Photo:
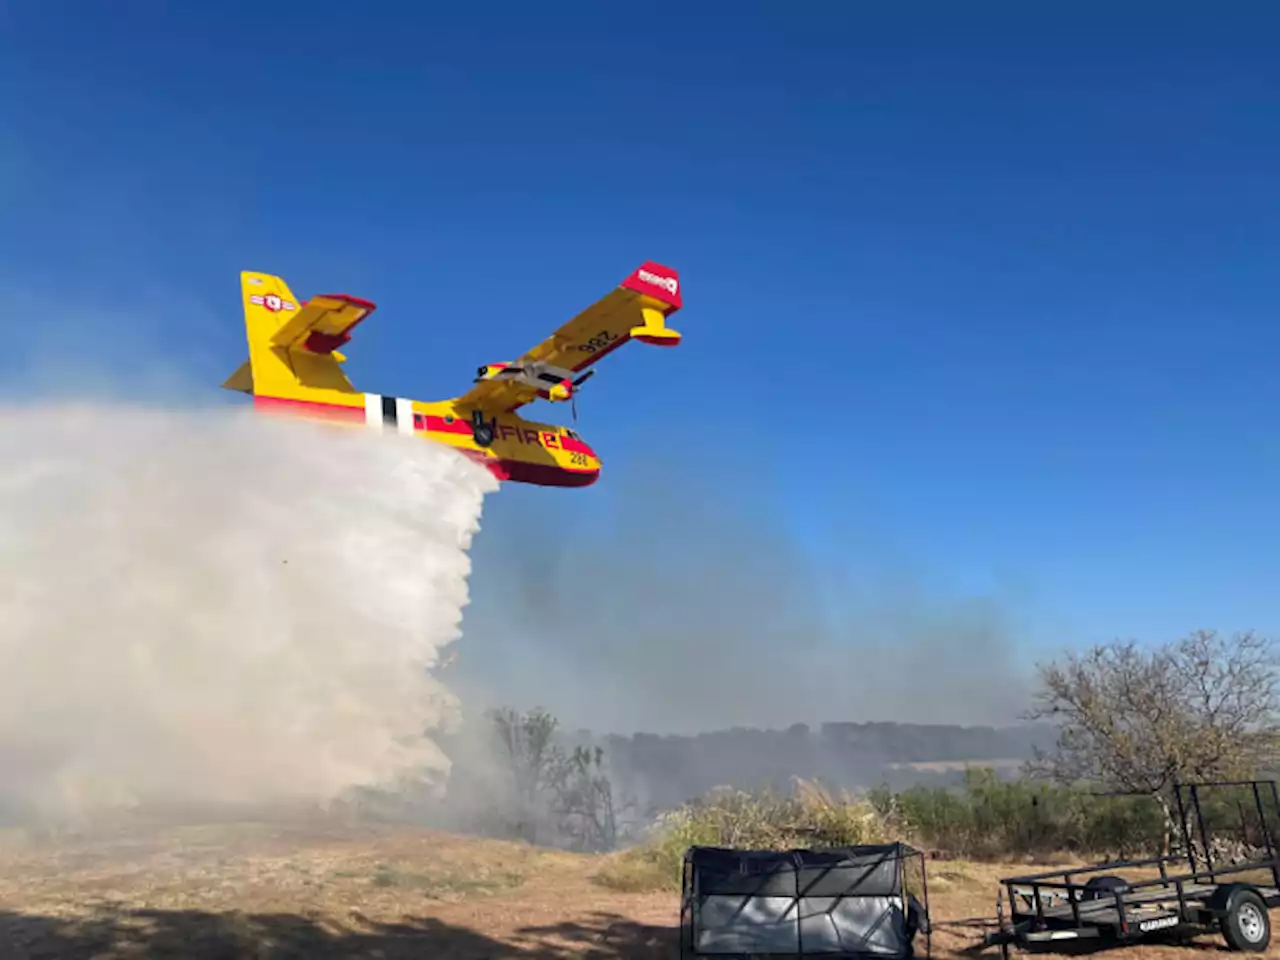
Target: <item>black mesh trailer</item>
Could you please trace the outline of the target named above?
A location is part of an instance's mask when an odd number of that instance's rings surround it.
[[[929,956],[928,898],[923,853],[905,844],[893,843],[810,850],[750,851],[695,846],[686,852],[683,868],[680,952],[681,959],[702,957],[729,960],[763,957],[822,957],[832,960],[860,958],[906,958],[916,956],[916,936],[923,932]]]

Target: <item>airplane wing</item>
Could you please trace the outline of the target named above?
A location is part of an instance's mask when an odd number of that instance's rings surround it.
[[[632,339],[658,346],[676,346],[681,334],[665,325],[665,318],[683,307],[679,278],[676,270],[651,262],[645,262],[612,291],[563,325],[549,337],[514,361],[515,365],[539,362],[577,372],[582,371]],[[456,400],[457,405],[491,411],[509,411],[546,395],[530,385],[511,380],[484,380]]]

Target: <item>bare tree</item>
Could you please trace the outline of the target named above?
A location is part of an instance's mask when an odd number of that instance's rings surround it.
[[[1176,782],[1253,776],[1276,758],[1280,737],[1277,661],[1271,641],[1248,631],[1225,639],[1213,631],[1201,630],[1173,643],[1147,650],[1130,641],[1097,646],[1082,654],[1068,654],[1064,663],[1039,666],[1040,689],[1028,719],[1056,721],[1060,729],[1053,752],[1036,751],[1027,772],[1066,784],[1085,783],[1111,790],[1150,795],[1160,803],[1170,825],[1172,788]]]
[[[514,804],[508,827],[515,835],[532,843],[541,840],[568,844],[580,850],[603,851],[615,849],[618,841],[620,808],[615,798],[602,747],[577,746],[568,754],[557,740],[558,720],[540,707],[523,714],[507,707],[488,712],[499,746],[499,752],[512,781]],[[543,837],[541,827],[553,832],[555,837]]]
[[[515,804],[513,830],[517,837],[536,843],[538,822],[543,817],[545,794],[559,779],[564,756],[555,742],[558,720],[540,707],[524,714],[509,708],[490,710],[487,715],[491,721],[511,777]]]
[[[577,746],[559,765],[555,783],[556,807],[561,819],[561,828],[578,849],[598,852],[616,849],[619,835],[618,807],[604,761],[604,750],[600,747]]]

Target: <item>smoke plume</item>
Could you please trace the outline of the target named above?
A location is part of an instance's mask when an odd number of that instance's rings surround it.
[[[931,584],[911,570],[895,569],[878,545],[851,535],[825,557],[786,526],[785,505],[737,491],[737,484],[691,466],[678,471],[652,457],[607,474],[599,489],[564,509],[539,510],[507,497],[486,515],[486,536],[476,543],[475,605],[466,612],[466,642],[454,683],[471,709],[482,702],[546,706],[572,728],[582,726],[596,732],[689,734],[738,726],[783,729],[796,722],[854,721],[1001,724],[1016,722],[1030,682],[1018,648],[1029,631],[1017,593],[966,595]]]
[[[446,771],[449,762],[425,733],[454,725],[460,704],[429,672],[456,637],[468,598],[469,550],[485,496],[496,484],[483,469],[434,444],[296,422],[280,423],[225,409],[179,412],[87,404],[6,408],[0,416],[0,804],[9,819],[83,818],[125,806],[324,802],[360,785],[384,785]]]

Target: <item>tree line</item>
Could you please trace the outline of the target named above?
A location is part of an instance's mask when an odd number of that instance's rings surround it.
[[[1167,644],[1145,647],[1131,641],[1112,641],[1037,667],[1037,690],[1027,721],[1051,724],[1057,735],[1050,746],[1036,747],[1017,780],[1001,779],[992,770],[970,769],[959,789],[921,787],[893,790],[883,787],[842,804],[868,806],[886,832],[961,856],[979,858],[1081,852],[1129,857],[1168,851],[1179,835],[1174,784],[1271,776],[1280,757],[1280,729],[1276,648],[1271,640],[1251,632],[1226,635],[1203,629]],[[516,805],[509,826],[512,835],[584,850],[612,850],[629,839],[635,805],[617,798],[606,754],[600,747],[567,747],[558,742],[556,719],[541,709],[525,714],[505,709],[489,714]],[[853,824],[865,835],[867,823],[860,813],[831,814],[840,803],[752,801],[740,795],[685,806],[684,818],[698,836],[744,833],[735,817],[762,823],[771,815],[799,823],[797,810],[825,810],[823,823]],[[1234,821],[1257,824],[1252,798],[1235,791],[1205,797],[1209,827],[1230,830]],[[1267,816],[1280,820],[1268,797]],[[760,826],[759,837],[779,835]],[[1255,843],[1257,836],[1241,836],[1240,843]]]

